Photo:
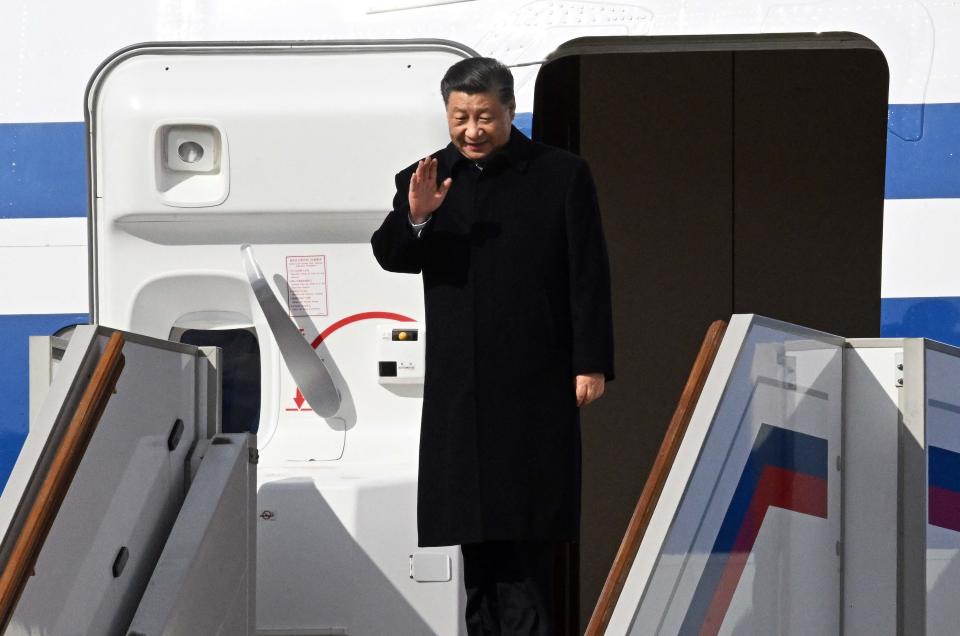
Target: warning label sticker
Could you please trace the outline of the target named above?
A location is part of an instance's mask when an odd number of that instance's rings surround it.
[[[291,317],[304,316],[324,316],[328,315],[326,268],[326,262],[325,255],[312,255],[308,256],[286,256],[286,269],[288,288],[288,307]]]

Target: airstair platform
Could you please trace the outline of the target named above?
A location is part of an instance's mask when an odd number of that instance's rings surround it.
[[[586,633],[615,635],[798,634],[954,634],[960,621],[960,492],[960,349],[925,339],[848,339],[753,315],[734,315],[728,323],[715,323],[709,331]]]

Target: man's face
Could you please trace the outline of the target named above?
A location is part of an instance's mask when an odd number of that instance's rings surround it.
[[[447,102],[447,113],[449,133],[454,146],[467,158],[474,161],[485,160],[509,140],[516,104],[503,105],[494,92],[470,94],[456,91],[450,93]]]

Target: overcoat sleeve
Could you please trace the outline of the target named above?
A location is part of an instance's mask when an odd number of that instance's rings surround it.
[[[572,347],[573,374],[602,373],[608,381],[614,379],[613,338],[610,275],[606,244],[603,234],[595,186],[588,165],[584,162],[579,162],[566,197],[565,210],[568,244],[569,282],[573,340]]]
[[[415,231],[410,225],[408,197],[409,180],[412,173],[409,169],[396,174],[395,181],[397,190],[393,202],[393,208],[380,227],[371,237],[371,243],[375,257],[383,269],[394,272],[415,274],[420,273],[422,266],[422,245]]]

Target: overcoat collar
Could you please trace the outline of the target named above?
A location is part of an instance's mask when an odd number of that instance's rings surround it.
[[[534,150],[534,143],[515,127],[511,125],[511,134],[507,143],[485,161],[489,164],[504,161],[521,172],[525,171],[529,162],[532,158]],[[463,156],[452,142],[438,153],[439,160],[441,170],[438,170],[438,179],[441,180],[447,176],[451,176],[463,166],[472,163],[469,159]]]

